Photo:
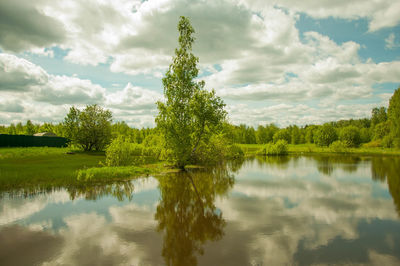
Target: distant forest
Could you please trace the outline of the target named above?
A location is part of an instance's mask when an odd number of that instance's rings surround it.
[[[232,143],[251,144],[262,144],[272,142],[276,142],[282,139],[286,141],[290,144],[297,144],[314,143],[320,146],[328,146],[334,141],[340,139],[341,135],[352,134],[354,139],[354,147],[364,143],[370,143],[371,146],[378,146],[389,147],[393,146],[393,140],[390,135],[390,123],[388,119],[387,109],[383,107],[372,109],[371,118],[342,120],[326,123],[322,125],[307,125],[303,126],[291,125],[284,128],[280,128],[273,124],[260,125],[256,128],[244,124],[236,125],[228,123],[223,123],[223,133],[226,139]],[[65,127],[63,122],[56,124],[49,123],[39,124],[33,124],[29,119],[25,124],[19,123],[6,126],[0,126],[0,134],[23,135],[31,135],[41,132],[53,132],[58,136],[67,137]],[[134,143],[143,143],[147,137],[149,140],[153,135],[158,134],[157,128],[143,128],[139,129],[130,127],[124,122],[116,122],[111,125],[111,131],[112,139],[121,136]]]

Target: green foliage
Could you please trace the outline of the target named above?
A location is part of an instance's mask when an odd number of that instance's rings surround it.
[[[94,167],[85,169],[81,169],[77,171],[77,179],[80,181],[93,181],[122,179],[123,180],[130,178],[135,177],[142,175],[147,175],[151,173],[151,169],[133,166],[129,166],[111,167],[105,166],[103,167]]]
[[[26,134],[25,129],[21,122],[19,122],[15,127],[15,134],[21,135]]]
[[[367,143],[371,141],[371,130],[368,128],[361,128],[360,131],[360,139],[361,143]]]
[[[295,126],[291,126],[290,128],[291,142],[289,143],[293,144],[297,144],[301,143],[302,135],[298,126],[294,125]],[[303,138],[304,140],[304,135]]]
[[[273,142],[275,143],[279,141],[280,140],[284,140],[288,143],[290,142],[291,138],[289,131],[286,129],[282,129],[278,130],[274,135],[273,138]]]
[[[244,157],[244,152],[242,148],[238,145],[236,144],[232,144],[227,147],[227,150],[225,156],[228,159],[240,159]]]
[[[35,127],[31,121],[32,120],[27,120],[25,128],[25,134],[28,135],[32,135],[36,133],[35,128]]]
[[[376,107],[372,109],[371,126],[374,127],[378,124],[387,121],[388,116],[386,112],[386,108],[384,107],[382,107],[378,108]]]
[[[107,166],[118,166],[137,165],[142,162],[141,157],[143,153],[143,146],[139,144],[131,143],[127,141],[121,136],[112,141],[110,145],[106,148],[106,160],[105,162]]]
[[[229,144],[228,140],[224,136],[223,134],[217,134],[219,135],[214,135],[210,138],[208,143],[201,143],[195,153],[194,161],[203,165],[215,165],[219,163],[224,160],[231,159],[240,159],[244,157],[244,153],[242,149],[239,145],[235,144]]]
[[[360,145],[361,141],[360,131],[357,127],[353,126],[348,126],[343,128],[342,128],[339,133],[339,140],[345,144],[345,146],[350,147],[357,147]]]
[[[266,126],[259,125],[256,132],[256,139],[258,144],[264,144],[273,141],[273,136],[279,129],[278,127],[273,124],[270,124]]]
[[[389,102],[388,115],[388,116],[390,123],[391,130],[394,138],[400,138],[400,88],[398,88],[394,93]]]
[[[7,134],[13,135],[17,134],[15,125],[12,123],[11,123],[7,130],[8,131]]]
[[[192,35],[194,31],[188,19],[181,16],[178,26],[179,34],[179,49],[175,49],[175,56],[163,80],[165,103],[161,102],[157,102],[159,113],[156,119],[157,126],[165,138],[166,147],[171,151],[172,159],[178,167],[182,168],[187,164],[192,163],[196,150],[201,143],[207,144],[211,136],[216,132],[220,130],[226,115],[224,108],[225,105],[221,99],[215,95],[214,91],[209,92],[204,89],[205,81],[195,81],[199,71],[197,67],[198,59],[191,52],[194,39]]]
[[[340,140],[336,140],[338,141],[335,141],[329,146],[332,151],[340,153],[343,153],[348,151],[348,142]]]
[[[287,155],[288,153],[288,145],[286,140],[281,140],[283,139],[279,140],[275,143],[269,143],[265,145],[262,149],[257,152],[258,155]]]
[[[213,135],[208,142],[202,142],[199,146],[195,153],[193,162],[199,163],[205,165],[214,165],[221,161],[225,159],[225,155],[227,152],[228,144],[226,139],[221,135]]]
[[[378,124],[374,127],[374,135],[373,139],[377,140],[378,139],[382,139],[386,136],[389,135],[390,131],[390,121],[385,121],[387,122],[382,122]]]
[[[397,149],[400,149],[400,138],[394,138],[393,141],[393,147]]]
[[[111,123],[112,115],[109,110],[103,110],[99,105],[88,105],[82,112],[75,107],[71,107],[69,112],[65,118],[63,123],[65,132],[67,138],[71,139],[74,144],[76,144],[86,151],[97,150],[103,150],[110,141],[111,139]]]
[[[382,140],[373,140],[367,143],[365,143],[361,146],[364,148],[375,148],[380,147],[382,146],[381,141]]]
[[[393,144],[394,140],[393,136],[389,134],[382,138],[382,143],[381,141],[382,147],[388,148],[392,148],[394,143]]]
[[[318,127],[313,125],[312,126],[308,126],[306,129],[305,138],[305,142],[308,143],[314,143],[314,135]]]
[[[337,140],[337,134],[335,128],[329,124],[325,124],[318,128],[318,129],[315,133],[314,138],[314,142],[319,146],[329,146],[333,141]]]

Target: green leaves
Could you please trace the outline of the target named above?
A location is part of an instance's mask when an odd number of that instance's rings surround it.
[[[171,64],[162,81],[163,81],[165,102],[157,102],[159,113],[156,119],[157,127],[160,129],[164,136],[167,149],[171,150],[172,159],[178,167],[183,168],[186,164],[193,163],[193,159],[198,145],[202,142],[207,143],[210,136],[221,128],[222,123],[226,116],[225,105],[221,99],[215,95],[214,91],[210,92],[204,89],[205,84],[204,81],[195,81],[199,71],[197,67],[199,59],[191,53],[193,43],[195,39],[193,36],[194,30],[190,23],[189,19],[185,17],[181,17],[178,26],[179,34],[179,48],[175,50],[175,55]]]
[[[95,150],[102,150],[110,142],[111,136],[111,123],[112,115],[109,110],[104,110],[99,106],[95,104],[86,106],[85,110],[81,111],[72,106],[64,121],[63,125],[64,125],[66,136],[72,140],[76,144],[77,144],[86,151]]]

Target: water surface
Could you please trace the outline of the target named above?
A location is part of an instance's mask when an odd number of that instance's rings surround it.
[[[5,192],[0,197],[0,265],[218,265],[329,265],[333,264],[368,265],[400,265],[400,157],[375,157],[331,156],[313,156],[265,157],[249,159],[242,162],[231,162],[222,167],[210,170],[194,170],[188,173],[170,173],[160,177],[149,177],[118,183],[85,185],[21,193]]]

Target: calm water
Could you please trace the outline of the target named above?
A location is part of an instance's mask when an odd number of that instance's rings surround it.
[[[4,193],[0,199],[0,265],[218,265],[308,265],[312,264],[391,265],[400,265],[400,157],[303,156],[305,157],[281,157],[257,158],[229,164],[225,167],[208,171],[193,171],[189,173],[177,173],[155,178],[151,177],[116,184],[73,187],[39,192],[26,195]]]

